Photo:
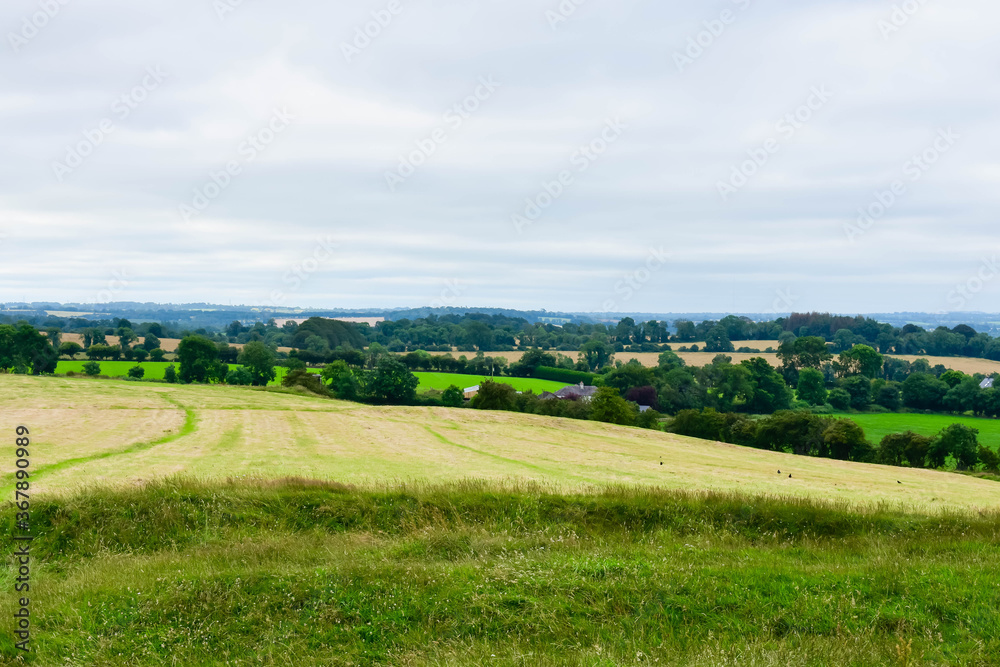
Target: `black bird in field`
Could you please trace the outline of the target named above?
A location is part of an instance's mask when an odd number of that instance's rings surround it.
[[[792,474],[788,474],[790,475],[787,477],[792,478]]]
[[[781,471],[779,470],[776,472],[779,474],[781,474]]]
[[[897,484],[901,484],[901,482],[897,480]]]

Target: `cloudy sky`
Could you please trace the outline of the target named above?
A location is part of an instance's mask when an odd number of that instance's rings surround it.
[[[730,0],[703,3],[657,0],[363,0],[347,3],[243,0],[3,0],[0,23],[0,300],[209,302],[336,307],[447,305],[646,312],[831,310],[840,312],[1000,310],[1000,267],[995,267],[1000,177],[1000,39],[1000,6],[993,0],[822,1]]]

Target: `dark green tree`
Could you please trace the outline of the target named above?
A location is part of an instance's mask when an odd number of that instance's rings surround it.
[[[257,341],[245,343],[237,358],[237,362],[247,369],[252,377],[252,386],[265,386],[276,379],[275,360],[275,354],[265,343]]]
[[[825,379],[823,373],[817,369],[809,368],[800,370],[797,389],[798,398],[809,403],[811,405],[822,405],[826,403],[828,394],[825,384]]]

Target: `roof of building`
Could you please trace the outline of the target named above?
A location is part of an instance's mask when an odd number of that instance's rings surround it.
[[[992,388],[994,385],[994,378],[990,377],[986,378],[981,382],[980,387],[984,389]]]

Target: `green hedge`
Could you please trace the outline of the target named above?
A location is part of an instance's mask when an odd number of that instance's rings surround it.
[[[540,366],[535,370],[534,377],[540,379],[550,380],[572,384],[578,384],[582,382],[587,385],[593,385],[595,376],[591,373],[560,368]]]

